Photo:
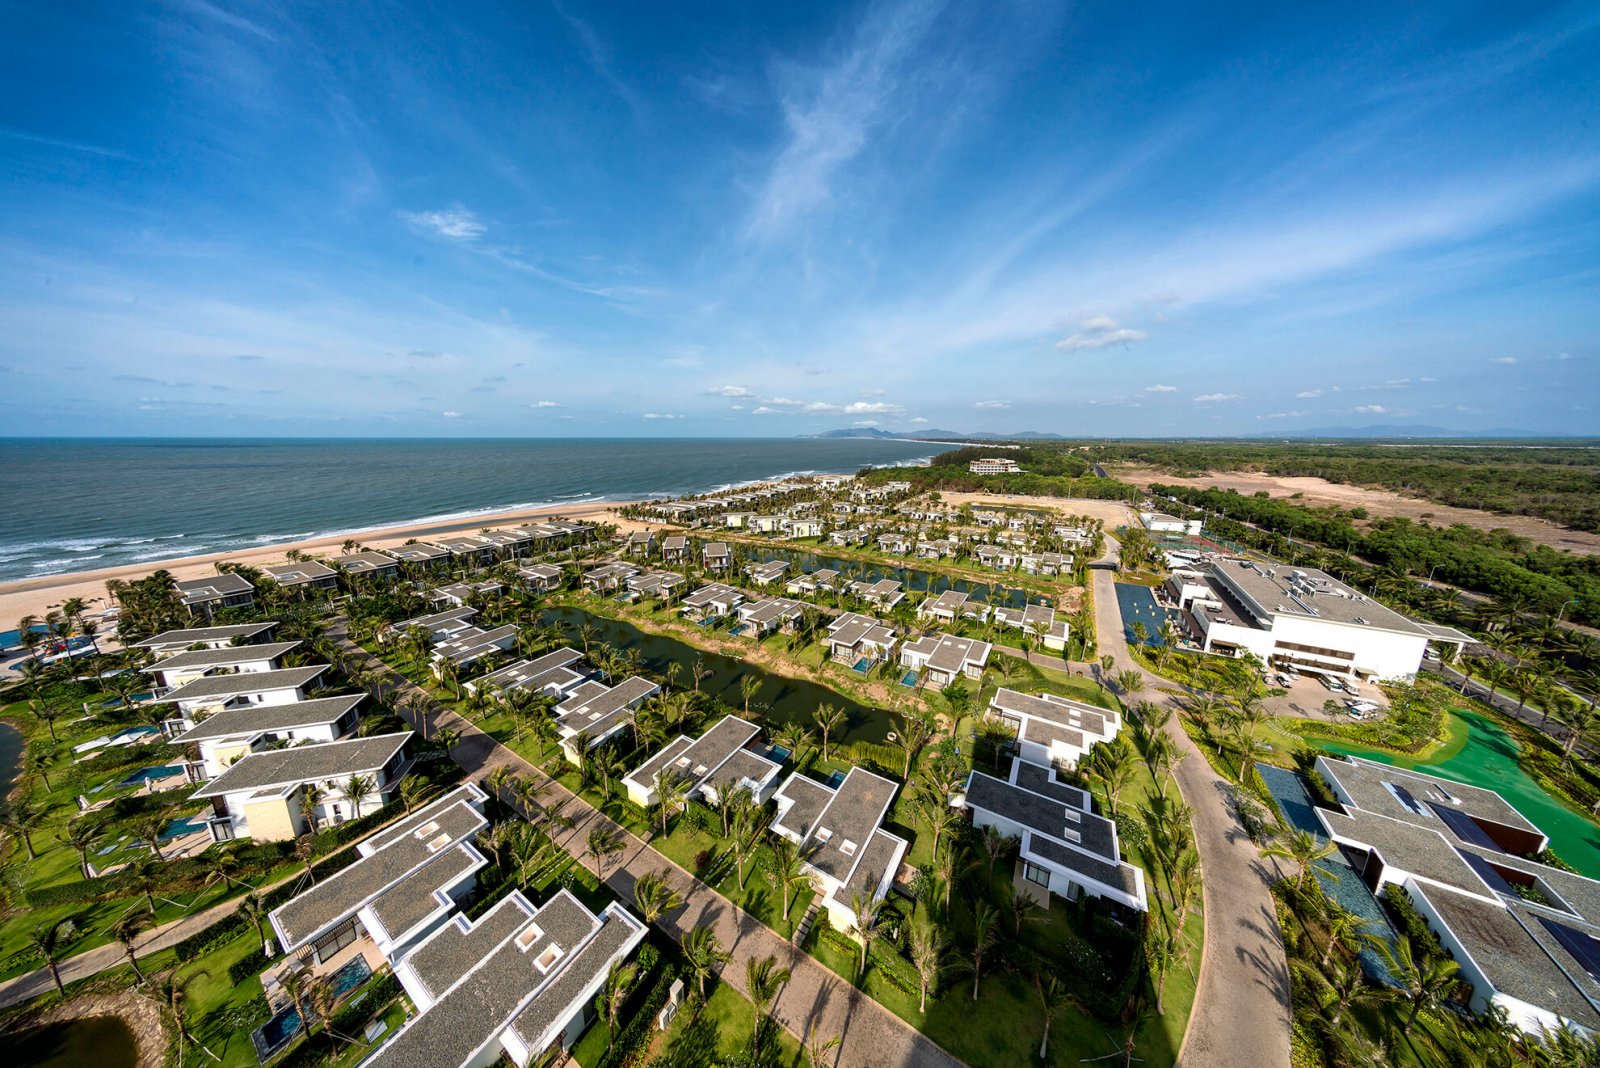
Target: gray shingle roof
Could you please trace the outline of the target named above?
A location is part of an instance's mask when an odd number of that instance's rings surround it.
[[[142,669],[148,673],[230,666],[237,664],[276,659],[300,645],[298,641],[239,646],[229,646],[213,649],[189,650],[177,653]]]
[[[173,744],[187,744],[223,738],[252,736],[256,734],[288,730],[333,723],[364,700],[365,694],[351,694],[304,701],[273,704],[255,704],[226,709],[213,714],[194,727],[173,739]]]
[[[329,665],[314,665],[306,667],[281,669],[261,672],[240,672],[231,674],[207,676],[192,680],[164,695],[153,699],[154,704],[229,697],[234,695],[303,688],[329,669]]]
[[[190,796],[199,799],[341,778],[378,771],[402,749],[413,733],[409,732],[365,737],[256,753],[244,757]]]
[[[185,628],[165,631],[135,644],[131,648],[151,649],[183,646],[220,641],[232,641],[251,638],[267,632],[277,626],[275,622],[226,625],[213,627]]]

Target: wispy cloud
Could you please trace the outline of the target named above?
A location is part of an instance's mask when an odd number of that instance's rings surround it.
[[[977,402],[972,407],[982,410],[994,410],[1007,409],[1011,407],[1010,402],[999,400],[986,400]]]
[[[1320,388],[1316,388],[1298,392],[1294,395],[1298,399],[1314,399],[1323,396],[1324,391]]]
[[[453,419],[458,418],[462,415],[460,412],[452,410],[445,410],[441,414],[444,418]]]
[[[1513,356],[1503,356],[1494,359],[1493,362],[1500,365],[1515,365],[1519,360]]]
[[[1353,412],[1360,414],[1377,415],[1388,414],[1389,410],[1386,406],[1379,404],[1369,404],[1365,405],[1359,405],[1353,408]]]
[[[563,407],[557,402],[549,400],[540,400],[530,404],[529,407],[535,409],[553,409]]]
[[[868,146],[874,128],[892,114],[889,106],[908,60],[938,13],[938,5],[908,2],[878,9],[862,23],[849,46],[830,66],[804,73],[783,95],[782,104],[787,135],[757,195],[748,226],[749,234],[759,239],[770,239],[833,198],[837,173]]]
[[[1120,326],[1109,317],[1102,315],[1086,320],[1083,324],[1083,329],[1056,343],[1056,349],[1067,352],[1098,349],[1115,345],[1127,345],[1148,339],[1145,331]]]
[[[1263,420],[1277,420],[1306,417],[1309,413],[1305,411],[1284,411],[1258,415],[1257,418]]]
[[[418,212],[399,211],[400,218],[418,232],[461,241],[474,241],[485,233],[487,228],[478,218],[475,213],[461,206],[457,205],[446,209]]]
[[[709,388],[705,392],[709,395],[731,398],[752,398],[756,395],[745,386],[735,385],[725,385]]]
[[[1153,384],[1144,388],[1144,392],[1161,394],[1170,393],[1174,393],[1178,391],[1177,386],[1162,384]]]
[[[675,420],[684,419],[683,415],[679,414],[648,412],[643,414],[642,418],[649,420]]]
[[[1239,400],[1242,399],[1242,395],[1218,392],[1200,395],[1193,398],[1194,403],[1207,404]]]
[[[0,127],[0,137],[18,141],[80,153],[122,160],[133,160],[132,156],[119,150],[67,139],[33,134],[13,129]]]

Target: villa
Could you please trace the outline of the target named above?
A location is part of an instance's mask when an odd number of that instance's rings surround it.
[[[803,603],[785,598],[765,598],[741,606],[737,610],[739,620],[759,636],[790,627],[801,618],[807,606]]]
[[[854,595],[883,610],[891,609],[904,599],[905,595],[898,581],[885,578],[872,582],[855,582],[850,585],[849,590]]]
[[[951,589],[943,592],[936,597],[925,600],[917,606],[917,617],[924,619],[934,619],[953,624],[962,614],[969,600],[968,595]]]
[[[616,902],[596,914],[563,889],[537,908],[519,891],[512,892],[473,921],[458,915],[426,937],[400,961],[394,972],[418,1012],[362,1062],[366,1068],[470,1068],[497,1063],[503,1057],[522,1068],[556,1048],[568,1049],[595,1019],[594,1001],[612,967],[625,960],[644,939],[647,928]]]
[[[473,583],[455,583],[433,589],[427,593],[426,598],[430,604],[436,607],[467,607],[470,601],[490,599],[505,590],[502,582],[490,580]]]
[[[277,626],[276,621],[171,630],[165,631],[130,646],[135,649],[147,650],[155,656],[197,648],[215,649],[248,644],[257,640],[270,640],[270,632]]]
[[[186,650],[166,657],[141,670],[154,676],[159,687],[175,689],[192,680],[221,672],[232,673],[262,672],[279,669],[283,655],[300,646],[298,641],[238,646],[225,646]]]
[[[625,544],[626,554],[630,556],[648,556],[655,551],[656,543],[654,534],[648,530],[632,532],[627,538]]]
[[[370,576],[387,579],[398,575],[399,562],[391,557],[374,551],[364,551],[337,557],[329,561],[332,565],[353,578],[360,578]]]
[[[874,660],[888,659],[896,643],[894,631],[880,620],[856,613],[844,613],[833,620],[829,626],[826,641],[832,660],[853,665],[864,658]]]
[[[312,590],[336,590],[338,586],[338,572],[318,561],[302,561],[302,562],[277,565],[263,565],[261,569],[264,575],[279,586],[302,594]]]
[[[999,606],[994,608],[994,618],[1005,626],[1021,630],[1027,638],[1040,640],[1045,648],[1060,651],[1065,649],[1069,634],[1067,622],[1055,620],[1055,609],[1039,605],[1029,605],[1021,609]]]
[[[692,619],[700,619],[716,617],[726,617],[732,614],[744,600],[744,596],[739,590],[721,583],[711,583],[701,587],[682,599],[681,608],[685,615]]]
[[[562,647],[534,659],[523,660],[503,667],[464,684],[464,688],[470,692],[484,691],[497,698],[504,699],[513,692],[526,691],[552,697],[564,698],[588,677],[572,667],[583,658],[576,650]]]
[[[991,827],[1021,843],[1014,877],[1017,886],[1047,906],[1052,894],[1074,902],[1085,893],[1143,912],[1148,910],[1143,870],[1122,860],[1114,821],[1093,813],[1089,793],[1061,780],[1056,769],[1013,757],[1006,780],[975,770],[969,774],[964,794],[956,801],[968,810],[976,828]]]
[[[191,680],[174,689],[151,698],[150,704],[175,704],[185,730],[193,724],[197,715],[239,705],[256,705],[294,702],[305,700],[304,689],[329,669],[328,664],[304,667],[203,676]]]
[[[471,566],[487,566],[495,561],[498,547],[494,542],[478,534],[458,534],[453,535],[429,536],[428,543],[448,553],[451,558]]]
[[[182,604],[192,615],[199,615],[209,619],[217,612],[225,609],[252,606],[254,602],[254,586],[240,574],[229,572],[213,576],[177,581],[175,586]]]
[[[268,915],[281,952],[320,963],[356,939],[368,937],[391,965],[448,919],[476,886],[476,875],[488,862],[471,843],[490,825],[483,812],[486,793],[469,781],[396,824],[374,833],[354,846],[361,858],[294,896]]]
[[[1028,695],[1003,687],[993,695],[988,713],[1015,727],[1018,748],[1023,760],[1041,766],[1075,767],[1081,758],[1098,742],[1111,740],[1121,729],[1120,717],[1114,711],[1051,694]]]
[[[646,571],[626,578],[625,585],[628,591],[640,597],[649,597],[661,600],[670,600],[672,591],[687,582],[683,575],[668,571]]]
[[[582,579],[582,586],[593,593],[609,593],[620,589],[627,579],[638,573],[638,568],[619,562],[613,562],[598,566],[585,573]]]
[[[479,612],[469,605],[406,620],[392,625],[380,634],[380,640],[402,640],[418,629],[426,633],[429,644],[447,640],[467,630],[476,629],[472,622]]]
[[[729,546],[724,542],[711,542],[705,544],[702,549],[702,559],[705,569],[712,572],[721,572],[730,568],[732,560]]]
[[[524,566],[517,569],[517,574],[529,592],[544,593],[560,588],[564,581],[564,573],[560,567],[550,564],[541,563]]]
[[[683,535],[671,535],[662,540],[662,554],[664,562],[670,564],[681,564],[687,559],[689,543],[687,536]]]
[[[353,733],[360,722],[356,708],[364,698],[364,693],[281,703],[240,705],[215,712],[171,739],[174,745],[196,745],[199,756],[198,765],[189,764],[191,780],[204,781],[215,778],[244,756],[286,744],[317,743],[337,740]]]
[[[858,766],[851,769],[836,787],[822,784],[800,772],[793,773],[776,792],[777,814],[770,829],[802,847],[804,868],[812,877],[832,926],[841,931],[853,931],[856,926],[854,900],[877,902],[886,895],[909,845],[907,841],[880,828],[891,807],[898,784]]]
[[[516,646],[518,631],[516,624],[506,624],[487,632],[476,627],[470,627],[435,645],[432,652],[433,674],[442,679],[443,665],[449,663],[457,669],[466,668],[482,659],[511,651]]]
[[[631,801],[646,810],[657,803],[657,776],[666,775],[684,782],[687,795],[714,807],[718,805],[724,792],[743,788],[758,805],[771,799],[782,765],[757,751],[755,745],[760,733],[759,727],[733,715],[728,715],[696,739],[679,735],[622,780]]]
[[[790,567],[789,562],[784,560],[772,560],[768,561],[753,563],[747,566],[746,573],[753,584],[760,586],[766,586],[779,580]]]
[[[603,743],[632,723],[634,709],[660,692],[659,684],[638,676],[631,676],[612,688],[596,680],[587,680],[572,690],[566,700],[555,709],[560,746],[569,763],[577,766],[581,763],[578,740],[580,736],[587,740],[582,749],[590,750]]]
[[[802,595],[813,595],[825,592],[832,592],[840,575],[840,571],[824,568],[796,576],[786,584],[786,593]]]
[[[431,569],[449,561],[451,555],[448,550],[424,543],[415,541],[406,544],[390,547],[381,547],[382,552],[393,557],[401,564],[409,564],[419,568]]]
[[[256,752],[246,755],[191,795],[192,799],[211,801],[214,815],[209,824],[213,838],[220,841],[248,837],[256,841],[282,841],[297,838],[317,826],[335,825],[376,811],[391,799],[409,763],[404,753],[411,731]],[[344,792],[353,779],[363,781],[371,792],[356,803]]]
[[[974,639],[945,635],[926,635],[916,641],[903,643],[900,648],[900,663],[908,668],[922,672],[919,682],[940,689],[959,678],[981,680],[992,649],[991,644]]]

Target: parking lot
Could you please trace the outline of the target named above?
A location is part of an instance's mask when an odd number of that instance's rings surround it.
[[[1330,690],[1312,676],[1303,674],[1291,680],[1284,696],[1267,699],[1266,706],[1269,714],[1294,717],[1348,722],[1353,720],[1344,704],[1352,694]],[[1359,699],[1379,706],[1374,716],[1381,716],[1387,708],[1387,698],[1377,686],[1369,682],[1356,683]],[[1339,705],[1338,711],[1331,715],[1324,711],[1324,703],[1331,699]],[[1276,688],[1278,683],[1268,683]]]

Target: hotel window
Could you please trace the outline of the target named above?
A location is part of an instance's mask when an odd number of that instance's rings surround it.
[[[1050,883],[1050,874],[1048,870],[1038,865],[1024,861],[1023,876],[1026,881],[1042,887],[1048,888]]]

